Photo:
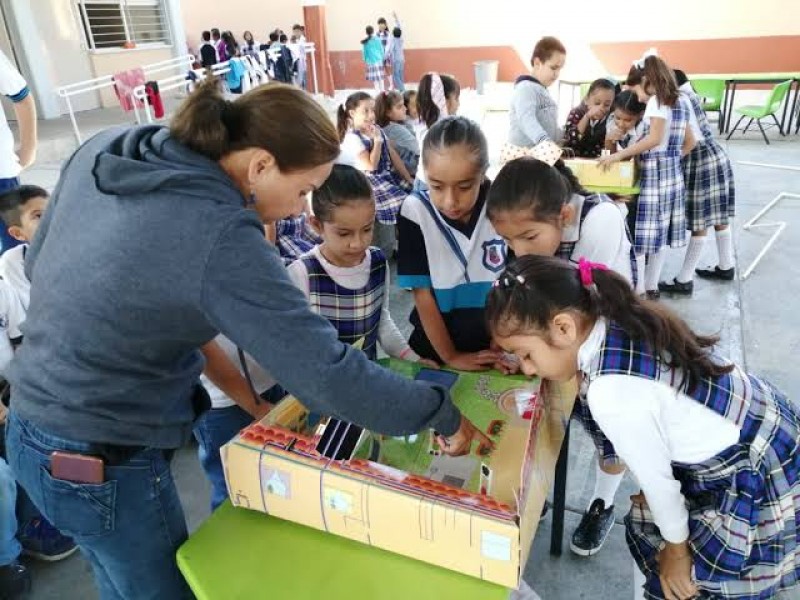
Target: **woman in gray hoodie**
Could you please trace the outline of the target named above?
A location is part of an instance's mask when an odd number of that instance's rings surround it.
[[[68,161],[25,262],[32,289],[24,341],[11,368],[12,406],[7,428],[8,460],[16,476],[45,516],[63,533],[74,538],[93,567],[101,598],[179,598],[191,596],[175,564],[175,552],[188,535],[170,466],[172,452],[189,439],[195,418],[208,407],[207,396],[197,382],[204,364],[198,349],[221,332],[236,343],[314,412],[336,416],[388,435],[403,435],[433,427],[444,435],[444,450],[453,455],[468,452],[473,438],[484,438],[455,408],[445,390],[404,379],[370,363],[362,353],[339,342],[335,329],[309,309],[304,295],[293,285],[275,248],[265,241],[263,224],[289,215],[299,198],[323,184],[340,149],[336,129],[322,109],[301,90],[283,85],[263,86],[228,103],[208,81],[187,99],[169,128],[154,126],[108,130],[87,141]],[[92,467],[78,473],[75,464]]]

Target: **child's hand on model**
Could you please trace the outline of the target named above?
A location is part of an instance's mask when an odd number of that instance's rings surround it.
[[[520,369],[520,364],[514,355],[511,355],[503,353],[500,360],[497,361],[494,365],[494,369],[505,375],[513,375],[519,373]]]
[[[501,354],[495,351],[487,350],[483,351],[470,353],[456,353],[446,361],[447,365],[457,370],[466,371],[481,371],[491,369],[500,360]]]
[[[473,442],[477,442],[491,449],[494,447],[494,443],[468,420],[462,414],[461,419],[461,423],[457,432],[450,437],[438,436],[437,441],[443,453],[452,456],[460,456],[470,453]]]
[[[598,160],[598,164],[601,169],[605,171],[610,170],[612,164],[620,161],[619,153],[609,155],[605,156],[601,156]]]
[[[687,543],[674,544],[667,542],[665,546],[658,554],[659,571],[661,584],[666,600],[689,600],[696,597],[698,589],[692,579],[692,559],[691,552]]]

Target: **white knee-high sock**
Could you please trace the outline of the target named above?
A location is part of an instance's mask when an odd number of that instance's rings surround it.
[[[637,282],[635,292],[637,295],[641,295],[645,293],[645,273],[646,255],[636,255]]]
[[[644,600],[644,593],[643,588],[646,582],[646,578],[634,560],[633,563],[633,596],[634,600]]]
[[[624,477],[624,472],[617,474],[610,474],[605,472],[601,469],[599,464],[596,463],[596,475],[594,492],[589,504],[591,506],[592,502],[598,498],[604,501],[605,509],[613,505],[616,493]]]
[[[658,285],[661,273],[666,257],[667,249],[663,247],[655,254],[648,255],[648,261],[645,270],[645,289],[648,291],[658,290]]]
[[[729,227],[720,231],[716,231],[716,240],[719,257],[719,269],[726,270],[734,267],[733,257],[732,236],[732,229]]]
[[[677,277],[678,282],[688,282],[693,280],[695,272],[702,254],[705,242],[705,236],[692,236],[689,243],[682,268]]]

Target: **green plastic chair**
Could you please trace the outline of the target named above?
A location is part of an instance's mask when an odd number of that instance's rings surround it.
[[[692,79],[690,83],[695,92],[702,100],[702,108],[707,112],[720,112],[725,91],[725,80],[721,79]]]
[[[580,96],[581,100],[585,98],[591,85],[591,82],[587,82],[580,84],[579,88]]]
[[[786,97],[792,85],[793,80],[788,80],[775,86],[772,91],[765,105],[761,106],[757,105],[748,105],[737,108],[736,111],[742,115],[726,138],[729,140],[734,132],[745,117],[751,117],[743,132],[745,134],[755,119],[768,146],[770,143],[762,126],[761,120],[771,115],[782,135],[785,135],[781,128],[780,123],[775,115]]]

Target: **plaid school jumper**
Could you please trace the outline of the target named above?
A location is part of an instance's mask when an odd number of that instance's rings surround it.
[[[364,337],[363,350],[371,360],[375,360],[377,356],[378,333],[385,293],[387,261],[383,253],[379,248],[370,248],[371,265],[368,281],[363,288],[353,290],[343,287],[336,283],[313,254],[301,258],[308,272],[309,284],[309,303],[312,310],[324,317],[337,329],[339,341],[352,345]]]
[[[654,149],[644,153],[640,157],[641,177],[636,219],[634,246],[636,254],[656,254],[663,246],[681,247],[687,244],[685,205],[686,193],[681,162],[681,150],[689,117],[689,107],[686,99],[680,96],[671,110],[668,145],[664,150]],[[649,121],[644,128],[644,136],[649,135],[650,127]]]
[[[321,239],[312,228],[305,213],[296,216],[278,220],[276,224],[276,245],[282,258],[287,265],[300,257],[321,243]]]
[[[380,159],[377,169],[366,174],[374,193],[376,205],[376,219],[381,223],[391,225],[395,224],[403,201],[412,190],[412,186],[406,182],[398,175],[393,170],[388,146],[389,142],[385,133],[381,130],[383,140]],[[374,141],[360,132],[356,132],[369,154],[372,150]]]
[[[735,213],[735,196],[734,179],[729,157],[714,137],[711,127],[696,95],[692,93],[684,93],[697,120],[702,136],[695,147],[682,161],[686,192],[687,227],[691,231],[704,231],[709,227],[717,225],[727,225]]]
[[[683,372],[666,366],[645,344],[633,340],[612,322],[584,382],[584,390],[599,376],[610,374],[634,376],[661,382],[687,395],[740,427],[739,442],[711,458],[698,464],[673,463],[673,473],[688,504],[690,544],[695,579],[702,599],[734,598],[741,600],[759,600],[774,597],[778,592],[796,586],[800,572],[800,523],[797,516],[800,503],[800,416],[784,395],[768,383],[739,369],[715,379],[702,379],[691,391],[680,388]],[[664,542],[647,506],[633,505],[625,519],[627,543],[639,567],[646,576],[645,598],[664,599],[658,575],[657,553]]]

